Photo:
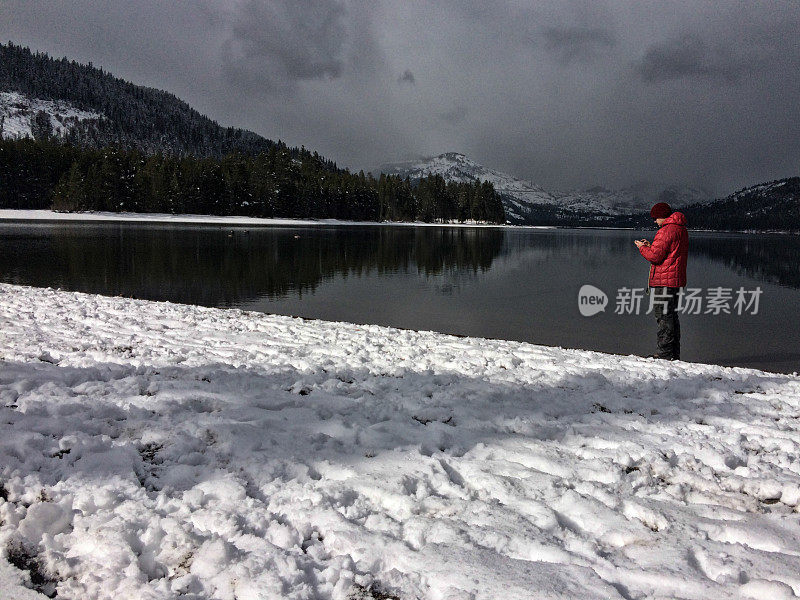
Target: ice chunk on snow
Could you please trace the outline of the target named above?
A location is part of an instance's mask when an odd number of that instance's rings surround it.
[[[743,585],[739,589],[741,596],[755,600],[790,600],[797,597],[792,587],[782,582],[759,579],[754,579]]]

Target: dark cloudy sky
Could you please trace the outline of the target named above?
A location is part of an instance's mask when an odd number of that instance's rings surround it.
[[[486,0],[193,0],[0,0],[0,38],[97,65],[133,82],[170,90],[222,124],[241,126],[294,145],[303,144],[352,168],[372,169],[382,163],[458,150],[482,163],[556,189],[591,185],[622,186],[640,180],[705,184],[719,195],[756,182],[800,174],[800,8],[798,0],[502,2]]]

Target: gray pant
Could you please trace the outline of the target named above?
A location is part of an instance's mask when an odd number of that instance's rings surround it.
[[[675,287],[655,287],[650,289],[650,294],[657,294],[653,307],[653,311],[657,322],[657,346],[658,350],[655,356],[662,359],[675,360],[680,359],[680,326],[677,309],[679,288]],[[658,301],[660,299],[667,301]]]

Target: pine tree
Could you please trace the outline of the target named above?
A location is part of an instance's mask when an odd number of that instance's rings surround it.
[[[30,120],[30,127],[33,138],[37,141],[45,141],[50,139],[53,134],[53,127],[50,116],[47,112],[39,109]]]
[[[63,176],[56,187],[53,196],[53,202],[52,206],[53,210],[68,212],[87,210],[87,199],[83,175],[76,160],[72,165],[68,173]]]

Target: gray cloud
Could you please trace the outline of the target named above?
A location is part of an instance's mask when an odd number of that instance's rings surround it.
[[[458,104],[451,109],[439,114],[439,118],[448,124],[454,126],[459,125],[465,122],[469,111],[465,106]]]
[[[347,167],[367,170],[408,157],[458,150],[487,165],[555,189],[593,186],[622,187],[638,180],[709,185],[718,193],[797,173],[800,153],[800,3],[795,0],[760,0],[708,4],[681,0],[522,2],[499,0],[302,0],[198,0],[192,3],[155,0],[104,0],[101,11],[96,0],[0,0],[0,39],[96,65],[133,82],[169,90],[222,124],[245,127],[262,135],[311,148]]]
[[[283,0],[268,2],[261,0],[247,0],[237,5],[227,16],[231,21],[230,35],[223,44],[222,58],[225,73],[230,79],[259,87],[285,86],[297,81],[340,77],[344,69],[344,55],[349,33],[346,26],[348,12],[344,4],[335,0],[306,0],[302,2]]]
[[[397,80],[399,84],[404,84],[415,85],[416,81],[414,74],[407,68]]]
[[[698,78],[719,79],[734,83],[742,75],[743,65],[735,63],[732,56],[721,55],[720,52],[712,53],[706,43],[698,37],[687,34],[650,47],[637,66],[637,70],[644,81],[649,83],[684,78]]]
[[[590,60],[606,49],[613,47],[616,43],[615,36],[608,30],[601,28],[579,27],[545,27],[542,32],[545,42],[545,48],[556,56],[558,61],[564,64],[568,64],[578,60]]]

